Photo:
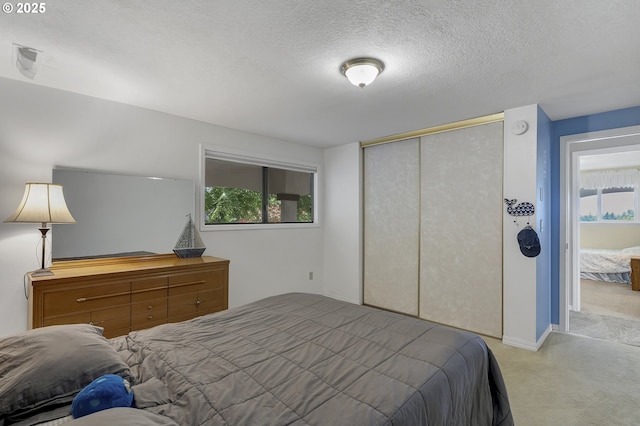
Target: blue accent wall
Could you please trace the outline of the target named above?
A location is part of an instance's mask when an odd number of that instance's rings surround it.
[[[534,227],[538,233],[541,245],[540,255],[536,259],[536,340],[539,340],[549,327],[551,323],[551,238],[550,214],[551,184],[550,174],[551,152],[551,138],[552,122],[542,109],[538,106],[537,145],[537,159],[536,184],[537,188],[536,201],[536,215],[537,223]]]
[[[640,125],[640,106],[624,109],[551,122],[551,193],[551,207],[551,324],[559,324],[560,307],[559,303],[560,287],[559,289],[560,275],[559,269],[561,249],[560,242],[560,137],[570,135]]]

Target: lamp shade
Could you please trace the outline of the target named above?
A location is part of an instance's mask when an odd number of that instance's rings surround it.
[[[16,211],[8,218],[4,222],[48,223],[75,223],[75,220],[68,209],[64,198],[62,185],[58,185],[49,183],[26,183],[23,197]]]

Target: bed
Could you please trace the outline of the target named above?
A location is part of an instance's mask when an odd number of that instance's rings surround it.
[[[98,328],[88,325],[53,326],[33,330],[0,340],[0,425],[18,424],[23,425],[54,420],[67,426],[128,424],[133,425],[427,425],[514,425],[506,390],[497,361],[480,336],[406,316],[311,294],[291,293],[268,298],[236,308],[179,323],[167,324],[108,340],[99,335]],[[69,404],[75,394],[93,378],[107,373],[121,375],[131,381],[136,408],[113,408],[76,419],[69,419]]]
[[[630,258],[633,256],[640,256],[640,246],[635,246],[618,250],[586,248],[580,250],[580,277],[586,279],[618,283],[631,283],[631,273]]]

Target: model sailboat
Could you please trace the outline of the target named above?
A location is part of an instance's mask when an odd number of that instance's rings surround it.
[[[197,230],[196,229],[192,219],[191,214],[189,213],[187,222],[173,250],[180,258],[189,258],[201,256],[206,249]]]

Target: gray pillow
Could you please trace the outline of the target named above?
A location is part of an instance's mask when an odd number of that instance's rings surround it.
[[[130,379],[130,372],[128,367],[103,336],[101,328],[85,324],[76,324],[44,327],[5,337],[0,339],[0,425],[4,420],[18,421],[43,411],[70,404],[76,394],[96,378],[108,373],[117,374]]]

